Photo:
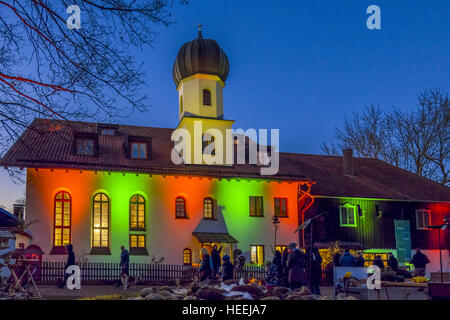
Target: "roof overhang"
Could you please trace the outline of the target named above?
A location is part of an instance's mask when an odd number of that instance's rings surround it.
[[[201,243],[238,243],[238,241],[228,233],[209,233],[197,232],[193,232],[193,236],[197,238],[197,240]]]

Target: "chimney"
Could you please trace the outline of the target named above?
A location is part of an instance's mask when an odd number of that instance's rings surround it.
[[[353,157],[353,149],[349,148],[350,149],[344,149],[343,152],[343,171],[345,175],[354,176]]]
[[[13,213],[18,219],[22,221],[24,220],[24,216],[25,206],[23,203],[14,203],[13,206]]]

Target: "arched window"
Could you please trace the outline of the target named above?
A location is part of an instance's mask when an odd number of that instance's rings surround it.
[[[211,94],[210,90],[206,89],[204,89],[203,92],[203,105],[210,106],[211,106]]]
[[[176,210],[176,218],[187,218],[186,211],[186,199],[180,196],[176,198],[176,204],[175,202]]]
[[[143,196],[139,195],[133,195],[130,200],[130,229],[133,230],[139,230],[144,231],[145,229],[145,200]]]
[[[212,199],[210,198],[205,198],[203,204],[203,210],[204,218],[207,219],[214,219],[214,204]]]
[[[54,216],[54,247],[62,247],[71,243],[71,198],[68,192],[62,191],[57,193],[55,197]]]
[[[109,227],[110,223],[109,218],[109,199],[107,195],[103,193],[99,193],[94,196],[93,203],[93,224],[92,233],[93,231],[92,240],[92,248],[109,248]]]
[[[192,253],[190,249],[189,248],[185,248],[183,251],[183,264],[187,265],[191,265],[192,263]]]

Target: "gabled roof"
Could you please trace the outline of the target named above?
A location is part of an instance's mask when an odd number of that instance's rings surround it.
[[[19,223],[18,218],[4,209],[2,208],[0,208],[0,227],[16,227]]]
[[[195,175],[222,178],[252,178],[294,181],[316,181],[311,193],[318,196],[331,197],[350,197],[420,201],[450,202],[450,188],[419,176],[376,159],[354,158],[355,177],[348,176],[343,173],[342,156],[335,156],[287,153],[279,153],[280,168],[276,176],[260,176],[260,166],[246,164],[229,166],[185,165],[175,165],[171,160],[171,151],[174,145],[170,138],[174,129],[121,125],[116,125],[117,134],[113,136],[105,135],[98,135],[99,150],[97,156],[75,156],[72,151],[74,133],[96,134],[103,124],[42,119],[36,119],[6,154],[0,162],[2,166],[41,168],[60,168],[105,171],[137,172],[158,174]],[[143,160],[129,159],[123,145],[128,141],[128,137],[141,137],[151,140],[151,158]]]

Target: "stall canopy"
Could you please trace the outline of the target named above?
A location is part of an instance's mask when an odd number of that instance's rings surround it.
[[[214,209],[214,218],[212,219],[203,218],[194,230],[192,234],[200,243],[239,243],[236,239],[230,235],[222,213],[223,207],[220,206]]]

